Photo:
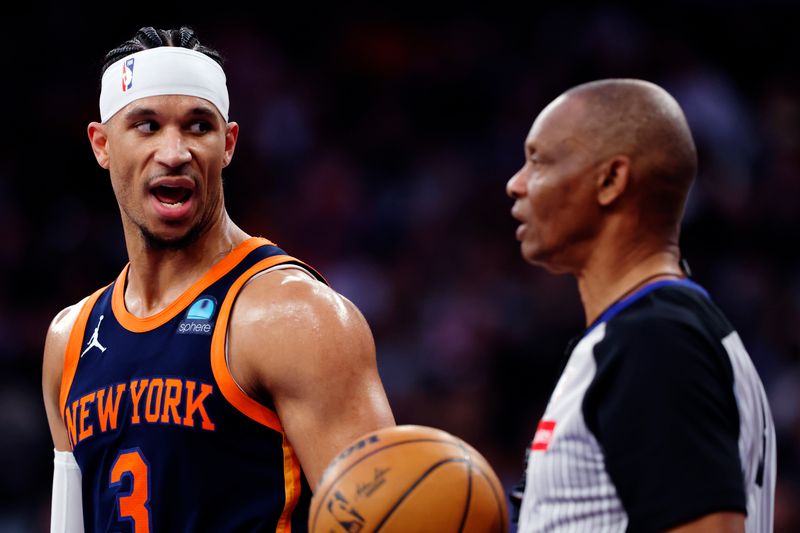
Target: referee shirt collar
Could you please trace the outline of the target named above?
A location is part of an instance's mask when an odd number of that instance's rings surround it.
[[[702,287],[696,283],[688,279],[668,279],[654,282],[644,286],[625,298],[618,301],[607,308],[586,330],[583,336],[587,335],[597,326],[602,323],[610,320],[619,313],[639,299],[656,290],[662,287],[675,285],[686,287],[697,292],[710,299],[708,292]]]

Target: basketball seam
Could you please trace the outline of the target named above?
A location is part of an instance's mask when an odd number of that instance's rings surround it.
[[[505,520],[506,516],[504,512],[505,495],[504,494],[502,500],[495,489],[494,484],[492,480],[488,474],[482,469],[479,466],[475,465],[476,470],[483,476],[490,488],[497,504],[497,509],[498,515],[500,519],[500,523],[501,527],[505,524]],[[507,528],[503,528],[502,531],[507,531]]]
[[[395,502],[376,526],[373,532],[376,533],[384,526],[386,522],[413,490],[427,477],[435,470],[441,466],[448,463],[459,463],[457,462],[469,463],[469,460],[464,458],[448,458],[432,465],[419,477],[414,482]]]
[[[330,491],[332,490],[338,480],[363,461],[375,454],[386,449],[397,446],[422,442],[432,442],[441,443],[461,448],[460,444],[451,440],[425,438],[423,439],[416,439],[399,442],[390,443],[371,451],[367,454],[360,458],[341,472],[333,479],[323,495],[321,495],[320,503],[314,511],[312,526],[312,530],[316,527],[316,523],[318,519],[320,511],[322,507],[322,502],[326,500]]]
[[[461,521],[458,532],[463,533],[470,507],[472,491],[472,460],[471,456],[465,447],[462,444],[460,447],[465,456],[467,467],[467,495]]]

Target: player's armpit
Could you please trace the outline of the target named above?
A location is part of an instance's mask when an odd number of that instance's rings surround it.
[[[69,307],[57,314],[49,326],[45,342],[43,362],[42,379],[43,394],[46,413],[54,445],[57,451],[71,451],[72,447],[69,440],[63,419],[59,410],[59,403],[61,383],[66,349],[72,327],[85,301]]]
[[[745,529],[745,516],[740,513],[732,512],[720,512],[707,515],[688,523],[672,529],[669,529],[667,533],[744,533]]]
[[[274,403],[285,432],[299,459],[310,485],[314,487],[328,462],[349,443],[362,434],[395,424],[377,369],[373,338],[365,319],[352,303],[325,285],[301,273],[290,271],[276,271],[254,279],[242,290],[233,309],[229,327],[228,355],[231,374],[244,391],[255,398],[268,394]]]

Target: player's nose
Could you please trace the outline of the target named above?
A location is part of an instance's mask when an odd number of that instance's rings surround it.
[[[162,132],[159,140],[159,144],[155,154],[155,158],[156,162],[169,167],[176,167],[185,164],[191,160],[191,154],[181,132],[176,129],[169,128],[165,128]]]

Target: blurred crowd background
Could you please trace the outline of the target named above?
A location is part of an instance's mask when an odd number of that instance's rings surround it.
[[[567,342],[583,331],[584,320],[574,280],[529,267],[521,258],[504,186],[523,161],[523,139],[540,109],[569,86],[601,77],[639,77],[664,85],[683,105],[699,148],[700,170],[685,215],[681,246],[698,282],[706,287],[741,334],[768,390],[780,440],[776,531],[800,531],[800,163],[799,19],[790,4],[704,1],[641,9],[608,3],[569,8],[556,5],[425,11],[389,7],[353,9],[298,7],[295,12],[228,10],[223,6],[134,9],[101,17],[97,9],[67,3],[31,5],[27,14],[5,24],[6,49],[0,58],[4,115],[0,201],[0,532],[47,531],[53,453],[41,399],[41,355],[45,330],[56,312],[113,279],[127,261],[118,211],[106,174],[94,163],[84,126],[96,118],[101,57],[144,25],[194,27],[202,42],[223,51],[231,96],[231,118],[242,126],[234,163],[224,173],[229,213],[246,232],[267,237],[316,267],[363,311],[375,335],[380,371],[398,422],[437,426],[458,435],[484,453],[509,489],[521,479],[524,454],[558,374]]]

